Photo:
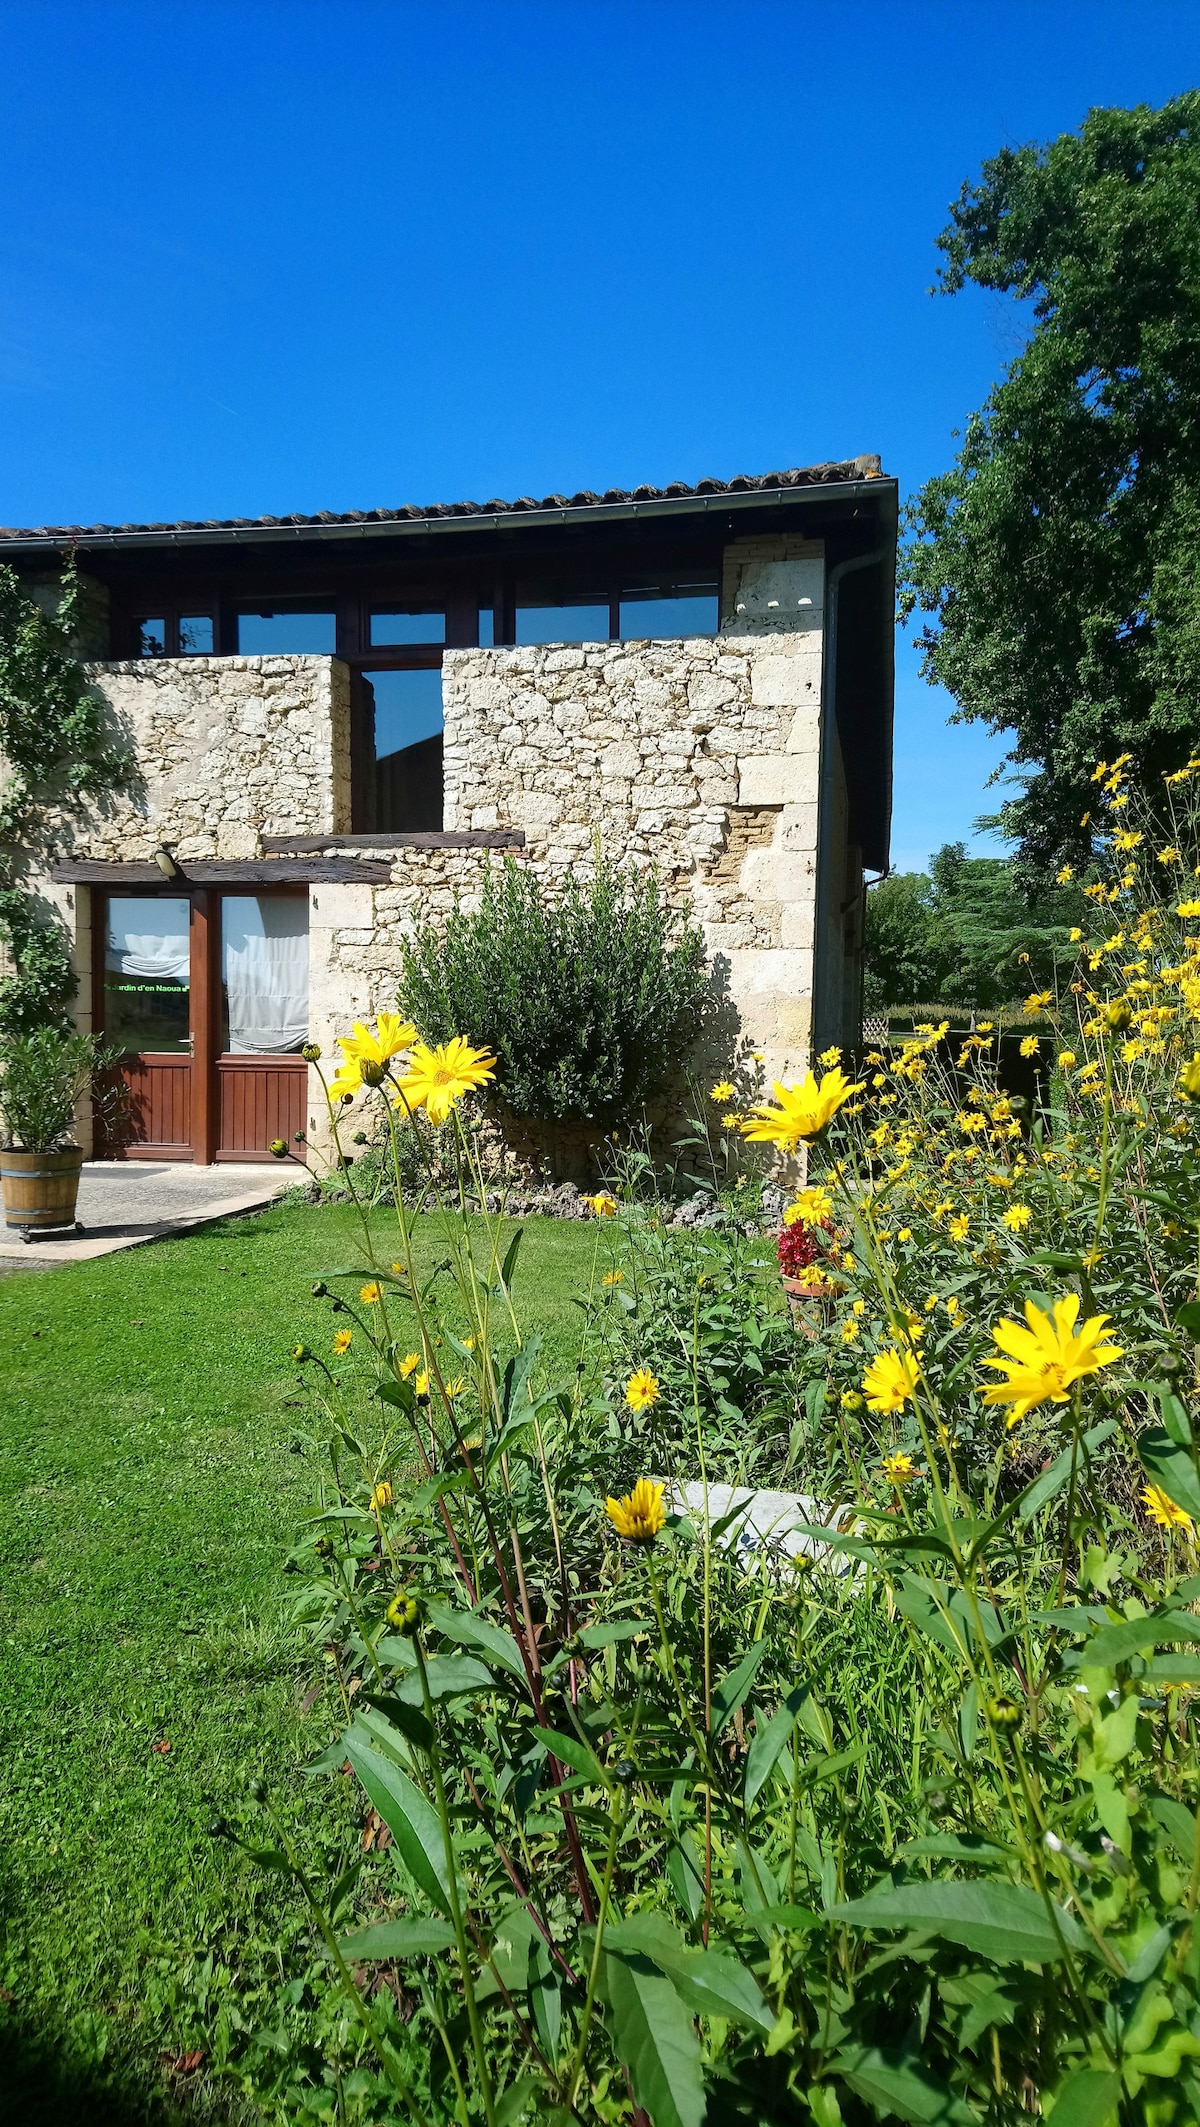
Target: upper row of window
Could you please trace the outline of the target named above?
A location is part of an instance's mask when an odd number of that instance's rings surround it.
[[[519,587],[514,609],[514,642],[518,645],[589,642],[615,639],[668,638],[715,634],[719,623],[716,579],[623,586],[615,603],[620,624],[613,629],[613,600],[608,590],[572,590],[568,596],[556,597],[548,586]],[[336,621],[332,609],[244,610],[237,615],[237,653],[244,655],[335,655]],[[213,613],[139,616],[135,622],[139,656],[212,655],[216,644]],[[380,606],[370,609],[368,648],[445,645],[445,610],[439,607]],[[479,644],[490,647],[494,641],[493,607],[479,607]]]

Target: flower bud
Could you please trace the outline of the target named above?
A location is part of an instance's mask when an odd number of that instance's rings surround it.
[[[254,1777],[247,1782],[247,1792],[251,1799],[261,1804],[265,1799],[267,1792],[265,1782],[259,1777]]]
[[[320,1558],[324,1559],[332,1556],[334,1547],[331,1539],[325,1535],[316,1540],[314,1547],[315,1554]]]
[[[268,1147],[272,1158],[281,1159],[288,1155],[288,1147],[286,1141],[277,1137]]]
[[[309,1064],[315,1064],[320,1060],[322,1052],[318,1043],[308,1042],[303,1045],[301,1051],[302,1058]]]
[[[313,1354],[310,1348],[303,1342],[299,1342],[293,1347],[292,1354],[293,1360],[299,1364],[307,1363],[312,1360]]]
[[[1182,1069],[1178,1083],[1180,1091],[1190,1100],[1200,1100],[1200,1054],[1196,1054]]]
[[[359,1065],[360,1076],[364,1084],[371,1087],[379,1086],[387,1075],[387,1068],[385,1064],[369,1059],[362,1059]]]
[[[411,1636],[418,1628],[420,1621],[420,1605],[416,1597],[410,1590],[401,1589],[394,1596],[388,1606],[386,1614],[387,1622],[404,1636]]]
[[[311,1293],[314,1298],[321,1299],[329,1296],[329,1289],[326,1283],[322,1280],[318,1280],[311,1286]]]
[[[1009,1696],[1002,1695],[989,1700],[987,1704],[987,1712],[990,1723],[997,1730],[1003,1733],[1010,1733],[1020,1725],[1021,1711],[1017,1702]]]
[[[364,1145],[368,1142],[367,1135],[365,1131],[360,1130],[353,1133],[351,1141],[354,1144],[360,1146]]]
[[[1130,1005],[1123,999],[1114,999],[1105,1006],[1104,1015],[1105,1024],[1112,1032],[1124,1032],[1131,1024],[1132,1014]]]

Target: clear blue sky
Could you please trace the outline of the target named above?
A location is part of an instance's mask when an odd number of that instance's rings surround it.
[[[1200,7],[1166,0],[686,0],[185,0],[0,0],[0,523],[25,524],[254,515],[729,476],[877,450],[906,492],[948,462],[955,430],[1021,341],[1011,306],[978,295],[931,300],[935,237],[960,186],[996,148],[1076,127],[1091,104],[1163,101],[1200,78]],[[899,638],[895,864],[915,865],[996,801],[982,786],[1002,748],[977,729],[946,728],[947,701],[919,681],[911,639]]]

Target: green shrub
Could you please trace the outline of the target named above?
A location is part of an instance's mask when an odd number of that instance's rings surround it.
[[[0,1114],[5,1142],[29,1151],[51,1151],[70,1139],[77,1101],[88,1091],[95,1075],[114,1061],[116,1053],[105,1049],[92,1035],[65,1032],[54,1025],[7,1039],[0,1048]]]
[[[586,883],[572,877],[552,896],[531,872],[511,861],[487,876],[479,910],[467,911],[457,903],[443,934],[431,923],[420,928],[404,950],[400,990],[401,1003],[428,1042],[444,1041],[461,1032],[494,1051],[499,1061],[497,1088],[514,1113],[540,1121],[592,1123],[604,1129],[629,1120],[666,1088],[699,1032],[709,988],[702,934],[687,915],[666,905],[656,874],[637,877],[601,860]]]

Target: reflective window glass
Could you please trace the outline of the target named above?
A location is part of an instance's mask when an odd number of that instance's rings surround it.
[[[440,733],[443,727],[442,674],[439,668],[415,670],[376,671],[366,674],[375,698],[375,753],[377,759],[402,750]]]
[[[635,584],[622,589],[620,605],[620,632],[622,639],[687,637],[716,634],[719,623],[718,587],[714,578],[706,581],[671,584],[653,583]]]
[[[109,897],[103,985],[103,1027],[105,1039],[132,1053],[187,1053],[189,1045],[190,967],[190,904],[188,899],[165,896],[113,896]]]
[[[228,1053],[257,1055],[294,1052],[308,1039],[308,903],[306,895],[223,895],[221,899],[223,1050]]]
[[[245,655],[334,655],[336,647],[336,623],[333,611],[308,610],[241,612],[238,617],[238,652]]]
[[[134,624],[137,637],[137,655],[141,657],[161,656],[165,654],[166,624],[165,617],[137,619]]]
[[[212,655],[214,648],[214,627],[212,615],[181,616],[179,620],[179,647],[181,655]]]
[[[518,591],[515,616],[515,642],[522,645],[609,640],[609,604],[607,592],[576,592],[568,599],[542,595],[534,588],[524,596]]]
[[[478,614],[478,641],[480,647],[489,647],[494,645],[494,608],[490,606],[480,606]]]
[[[401,609],[373,610],[370,616],[370,642],[373,647],[413,644],[442,644],[445,640],[445,615],[442,609]]]

